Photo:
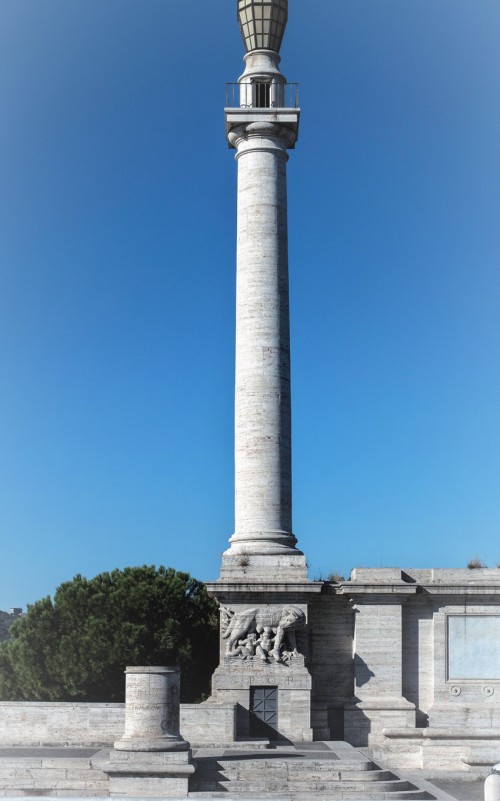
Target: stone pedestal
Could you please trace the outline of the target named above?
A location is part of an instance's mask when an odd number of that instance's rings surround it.
[[[105,771],[109,774],[110,797],[186,797],[188,793],[188,781],[195,769],[191,762],[190,744],[182,738],[179,729],[180,693],[180,671],[178,667],[126,667],[125,733],[115,744]]]
[[[190,745],[181,737],[179,728],[180,688],[180,669],[176,667],[126,667],[126,676],[125,732],[123,737],[113,745],[116,751],[187,751]]]
[[[247,660],[224,657],[213,675],[212,686],[214,703],[219,698],[225,703],[237,703],[236,722],[238,739],[246,741],[259,734],[252,731],[252,713],[251,709],[253,688],[276,688],[276,728],[264,726],[260,735],[272,741],[312,741],[311,715],[310,711],[312,682],[310,674],[305,666],[304,657],[298,656],[286,663],[264,662],[257,657],[252,657]]]
[[[255,724],[255,694],[268,691],[274,695],[275,715],[268,728],[263,727],[262,735],[271,740],[312,741],[311,702],[312,679],[307,665],[308,653],[308,631],[307,627],[308,605],[311,595],[321,592],[321,583],[283,584],[265,585],[217,582],[207,585],[209,592],[217,597],[221,604],[220,663],[213,676],[211,704],[237,704],[236,723],[237,739],[246,740],[253,735],[252,720]]]
[[[105,767],[105,772],[109,774],[110,797],[121,798],[187,798],[189,777],[194,773],[195,767],[191,762],[191,750],[174,752],[146,752],[118,751],[111,751],[109,764]]]

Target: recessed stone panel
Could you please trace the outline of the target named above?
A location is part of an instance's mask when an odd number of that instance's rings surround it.
[[[449,680],[500,680],[500,615],[448,615],[447,635],[448,645],[447,649],[448,663],[447,675]]]

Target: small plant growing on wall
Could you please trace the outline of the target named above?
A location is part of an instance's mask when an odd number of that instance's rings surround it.
[[[345,580],[344,576],[339,574],[340,573],[333,572],[328,575],[327,580],[328,582],[339,583],[343,582]]]
[[[485,568],[488,566],[479,558],[475,557],[469,561],[467,565],[468,569],[480,569]]]

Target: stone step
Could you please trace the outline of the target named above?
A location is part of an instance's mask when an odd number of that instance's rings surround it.
[[[190,790],[207,791],[223,790],[229,793],[252,791],[256,793],[267,792],[287,792],[300,791],[329,792],[333,790],[338,790],[342,792],[356,792],[364,797],[367,792],[374,791],[378,793],[382,792],[403,791],[416,789],[410,782],[402,780],[384,781],[369,781],[359,782],[346,780],[340,781],[318,780],[304,778],[300,780],[283,780],[270,777],[255,777],[254,779],[240,780],[230,780],[222,779],[204,782],[193,779],[190,784]]]
[[[253,774],[262,770],[271,771],[279,770],[298,771],[317,771],[322,772],[326,771],[363,773],[374,771],[374,763],[369,760],[355,762],[332,759],[315,760],[296,758],[288,758],[284,757],[271,759],[237,759],[194,757],[199,770],[209,769],[215,769],[226,772],[231,772],[235,769],[248,771]]]
[[[57,789],[14,789],[0,788],[0,798],[5,798],[10,799],[19,797],[22,798],[31,797],[42,798],[46,797],[67,799],[72,798],[78,799],[85,798],[93,799],[100,798],[109,798],[109,788],[105,791],[92,788],[81,788],[77,790]]]
[[[275,799],[281,801],[360,801],[361,797],[365,801],[423,801],[429,801],[435,798],[425,791],[416,789],[406,790],[395,790],[391,792],[380,792],[372,791],[362,794],[360,790],[354,791],[347,791],[339,789],[338,791],[330,791],[326,793],[315,793],[300,791],[260,792],[257,797],[259,801],[266,799]],[[227,789],[217,791],[190,791],[188,797],[193,799],[216,798],[228,798]],[[231,791],[229,798],[241,800],[250,799],[256,800],[256,793],[251,791],[241,792],[235,792]]]
[[[5,769],[0,767],[0,781],[2,784],[16,778],[22,780],[32,778],[47,781],[65,779],[76,781],[88,781],[90,776],[93,781],[107,781],[107,774],[99,770],[94,770],[90,769],[84,770],[80,769],[72,770],[60,769],[62,770],[41,768],[33,769],[27,769],[23,767]]]
[[[311,770],[298,765],[289,764],[264,771],[267,778],[295,780],[317,780],[370,782],[384,780],[393,780],[399,778],[389,770],[369,770],[362,771],[356,770],[346,771],[339,771],[331,766],[326,765],[316,770]],[[223,770],[217,767],[198,766],[194,777],[194,781],[213,781],[219,779],[247,779],[251,781],[255,775],[262,775],[263,771],[251,772],[239,764]]]
[[[109,783],[107,774],[102,771],[99,766],[94,767],[89,759],[26,759],[9,757],[0,759],[0,796],[7,796],[15,795],[20,796],[26,795],[49,796],[79,796],[84,797],[109,796]]]

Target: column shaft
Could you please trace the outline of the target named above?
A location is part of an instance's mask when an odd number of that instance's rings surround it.
[[[292,537],[290,350],[289,321],[286,178],[286,150],[275,147],[271,149],[245,149],[238,156],[237,308],[235,416],[235,536],[232,541],[252,542],[269,552],[269,541],[293,546]]]

